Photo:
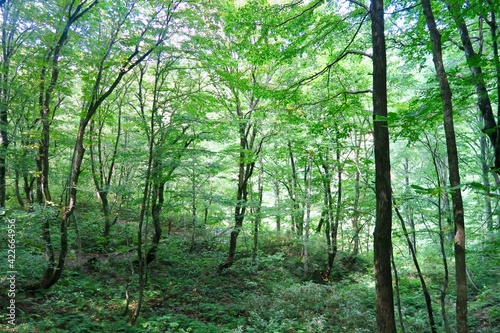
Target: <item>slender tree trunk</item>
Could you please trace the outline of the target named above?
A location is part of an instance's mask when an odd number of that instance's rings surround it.
[[[318,281],[324,280],[328,279],[331,273],[334,260],[336,253],[336,239],[334,239],[332,230],[334,227],[334,222],[332,222],[333,214],[333,199],[331,187],[332,177],[330,171],[329,151],[326,152],[326,159],[321,159],[321,167],[323,170],[322,174],[323,186],[323,207],[320,222],[315,232],[321,232],[322,225],[325,225],[325,234],[327,246],[327,255],[326,270],[323,276],[318,276]]]
[[[192,231],[191,244],[190,248],[190,252],[194,251],[195,247],[196,240],[196,236],[197,213],[198,209],[197,204],[197,189],[196,166],[196,160],[193,156],[193,161],[191,171],[191,213]],[[208,213],[206,210],[205,221]]]
[[[372,31],[373,57],[373,110],[374,132],[375,167],[376,215],[376,224],[374,234],[374,267],[376,287],[376,306],[378,331],[386,333],[396,332],[391,267],[392,237],[392,197],[390,173],[389,136],[387,121],[387,91],[386,54],[384,20],[384,5],[383,0],[372,0],[371,5]]]
[[[78,4],[76,0],[72,0],[72,5],[68,7],[68,11],[65,24],[55,45],[48,47],[45,63],[41,69],[40,78],[38,106],[40,110],[41,132],[39,143],[38,155],[36,159],[37,171],[37,204],[42,205],[46,202],[51,200],[49,188],[49,166],[50,128],[52,120],[51,116],[55,112],[53,104],[53,94],[59,79],[60,72],[59,63],[62,49],[67,42],[71,28],[82,16],[99,2],[94,0],[85,7],[86,2],[82,2]]]
[[[407,207],[407,218],[410,230],[410,236],[415,252],[417,252],[416,234],[415,229],[415,223],[413,211],[413,206],[411,203],[406,205]],[[409,163],[408,159],[405,158],[403,164],[405,176],[405,185],[408,190],[410,188],[409,167]]]
[[[398,314],[398,319],[400,328],[402,333],[405,333],[405,328],[404,324],[402,307],[401,302],[401,298],[399,284],[399,277],[395,261],[394,260],[394,256],[392,253],[391,257],[391,261],[394,274],[395,283],[396,299]]]
[[[452,95],[448,80],[443,63],[441,45],[441,36],[437,28],[430,2],[430,0],[422,0],[422,4],[424,13],[431,37],[433,50],[433,59],[440,86],[443,109],[443,118],[447,148],[448,158],[450,184],[452,188],[453,214],[455,226],[454,248],[455,250],[455,272],[457,289],[456,308],[457,332],[462,333],[468,332],[467,312],[467,284],[465,252],[465,231],[463,205],[460,187],[460,180],[458,156],[453,119]],[[483,99],[486,97],[481,93],[478,98]]]
[[[448,193],[444,189],[438,197],[438,222],[440,245],[440,250],[442,258],[444,272],[442,289],[440,291],[440,297],[441,317],[442,317],[446,333],[451,333],[451,331],[446,310],[446,300],[449,282],[449,274],[446,251],[446,241],[445,228],[443,224],[443,214],[447,221],[447,228],[449,225],[450,215]],[[430,140],[427,136],[427,141],[436,175],[437,185],[438,188],[443,189],[446,187],[446,177],[443,177],[438,160],[437,147],[431,148]]]
[[[209,180],[210,194],[208,202],[205,207],[204,211],[204,215],[203,224],[206,225],[208,221],[208,215],[210,206],[212,205],[213,195],[212,179],[210,178]]]
[[[293,216],[292,220],[294,223],[294,227],[299,237],[302,237],[303,233],[304,219],[304,211],[299,202],[299,191],[298,178],[295,160],[293,153],[292,148],[290,141],[288,143],[290,162],[292,175],[292,184],[291,188],[293,189],[292,193],[293,195],[292,199],[293,203],[293,207],[292,212]]]
[[[19,170],[15,170],[15,190],[16,198],[20,207],[24,207],[25,204],[24,199],[21,193],[20,184],[20,174]]]
[[[336,256],[338,249],[338,231],[341,219],[342,203],[342,190],[343,192],[342,183],[342,171],[343,173],[341,162],[341,153],[338,138],[336,144],[336,162],[338,170],[337,173],[337,198],[335,218],[332,225],[331,232],[332,242],[333,246],[332,247],[333,251],[329,260],[329,264],[330,270],[333,266],[333,262]],[[333,198],[330,191],[330,201],[332,205]],[[334,207],[330,207],[331,210]]]
[[[23,173],[23,188],[26,200],[27,205],[30,206],[34,204],[34,196],[33,192],[34,184],[34,178],[28,179],[30,178],[28,174],[27,173]]]
[[[281,231],[281,213],[280,208],[281,210],[280,195],[280,188],[279,181],[275,180],[274,182],[275,202],[275,208],[277,212],[276,215],[276,230],[279,234]]]
[[[341,158],[339,143],[337,139],[336,144],[336,162],[338,170],[337,173],[337,200],[334,219],[332,218],[333,210],[333,196],[331,190],[330,172],[327,164],[323,162],[323,168],[325,172],[325,177],[327,177],[327,181],[325,184],[325,188],[328,206],[327,205],[328,217],[327,222],[330,242],[329,243],[326,278],[330,277],[336,255],[338,251],[338,231],[341,213],[342,195],[342,170],[340,156]]]
[[[492,40],[492,46],[494,55],[493,59],[495,67],[496,77],[497,104],[497,119],[500,119],[500,59],[498,41],[498,25],[496,19],[496,14],[493,2],[493,0],[487,0],[488,6],[489,6],[490,20],[488,23],[490,27],[491,36]]]
[[[145,220],[147,219],[146,214],[147,213],[151,195],[151,181],[153,169],[154,149],[154,118],[156,117],[151,116],[150,123],[150,132],[151,134],[149,138],[148,160],[145,178],[145,182],[142,199],[139,220],[137,235],[137,247],[138,269],[138,274],[139,284],[137,305],[134,312],[129,320],[131,324],[135,324],[139,316],[141,311],[146,283],[145,275],[147,266],[147,254],[145,257],[143,249],[145,241],[143,239],[143,231]]]
[[[248,180],[245,180],[244,173],[245,175],[245,165],[242,163],[240,166],[239,177],[239,181],[237,195],[237,202],[235,208],[234,215],[235,223],[230,235],[229,252],[228,256],[223,264],[219,266],[218,271],[221,272],[225,269],[230,267],[234,263],[235,259],[237,244],[237,239],[242,228],[245,215],[246,211],[246,207],[248,196]]]
[[[258,187],[258,191],[257,205],[255,211],[254,227],[253,244],[253,260],[255,261],[258,253],[259,233],[260,226],[262,218],[261,209],[262,211],[263,191],[264,186],[263,181],[263,174],[264,170],[263,165],[262,156],[261,154],[259,158],[259,162]]]
[[[483,186],[489,189],[491,185],[489,177],[489,167],[487,161],[486,145],[487,145],[486,139],[483,135],[480,138],[480,154],[482,174]],[[485,217],[487,222],[487,226],[488,230],[493,230],[493,222],[492,209],[491,198],[487,191],[484,196],[485,204]]]
[[[405,225],[405,222],[396,204],[394,202],[394,207],[397,215],[400,221],[402,229],[406,239],[408,246],[410,250],[413,261],[419,277],[426,304],[431,332],[436,333],[437,331],[434,318],[431,298],[426,283],[419,265],[415,250],[414,245],[411,240]]]
[[[304,272],[304,279],[308,278],[309,272],[309,233],[310,219],[311,207],[312,201],[311,203],[312,189],[312,178],[313,156],[310,152],[307,173],[307,190],[306,197],[307,195],[306,210],[306,216],[304,225],[303,242],[303,250]]]
[[[360,153],[359,152],[361,148],[361,139],[358,141],[356,138],[355,163],[356,171],[355,175],[354,192],[353,215],[352,222],[353,220],[353,228],[354,232],[353,241],[353,256],[357,256],[360,248],[359,231],[360,233],[359,220],[360,213],[359,211],[360,189],[360,179],[361,175],[359,163],[359,157]]]
[[[160,170],[161,166],[161,162],[156,159],[153,163],[153,176],[151,180],[152,185],[151,186],[152,192],[151,205],[151,209],[153,224],[153,236],[151,246],[148,250],[146,256],[146,264],[150,265],[149,264],[154,261],[162,234],[161,221],[161,212],[163,208],[164,200],[164,188],[166,183]]]
[[[90,143],[90,159],[94,183],[101,202],[104,219],[104,225],[103,236],[105,246],[109,243],[112,224],[111,209],[108,198],[115,169],[115,163],[118,151],[121,135],[122,107],[120,102],[118,109],[116,135],[113,149],[109,158],[109,166],[107,170],[105,170],[105,161],[103,160],[102,131],[104,125],[103,121],[98,124],[97,135],[97,146],[94,145],[95,122],[91,120],[90,127],[90,132],[91,136]]]
[[[242,228],[247,207],[249,182],[254,170],[255,160],[248,162],[247,160],[246,151],[253,149],[252,143],[253,144],[258,131],[255,126],[251,132],[251,124],[247,124],[243,119],[242,112],[238,106],[238,115],[240,118],[239,130],[240,138],[240,152],[239,159],[238,184],[235,209],[234,213],[235,223],[230,235],[229,252],[228,256],[223,264],[218,267],[218,271],[219,273],[228,268],[234,264],[237,245],[237,239]],[[256,151],[256,155],[257,157],[260,153],[262,141]]]
[[[451,329],[450,327],[446,310],[446,299],[448,290],[449,282],[449,273],[447,260],[446,249],[446,239],[444,230],[443,225],[442,217],[443,213],[442,211],[441,196],[439,196],[438,201],[438,221],[440,244],[440,250],[443,263],[443,268],[444,272],[442,289],[440,291],[440,298],[441,314],[443,321],[446,333],[451,333]],[[449,216],[449,212],[446,212],[447,216]]]

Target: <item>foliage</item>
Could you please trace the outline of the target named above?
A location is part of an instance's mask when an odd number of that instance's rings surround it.
[[[0,80],[0,188],[6,191],[1,213],[16,221],[16,269],[20,287],[40,279],[51,266],[50,251],[65,258],[61,279],[47,290],[18,291],[18,332],[371,332],[375,330],[374,282],[372,278],[374,215],[377,206],[374,183],[373,121],[387,121],[391,140],[391,177],[394,197],[416,248],[424,279],[428,284],[439,331],[444,331],[439,301],[445,282],[445,260],[450,278],[444,307],[450,323],[454,322],[455,290],[450,197],[459,187],[465,200],[470,331],[493,332],[500,326],[499,271],[500,181],[490,166],[495,151],[477,108],[476,84],[483,79],[493,108],[498,107],[500,61],[495,53],[494,14],[498,22],[500,8],[496,1],[467,1],[461,9],[478,56],[466,62],[458,30],[446,2],[432,1],[442,38],[445,64],[452,89],[461,183],[450,188],[440,95],[431,57],[430,42],[419,2],[411,1],[386,1],[388,72],[388,116],[372,118],[372,53],[367,1],[197,1],[173,0],[134,1],[0,0],[1,43]],[[394,225],[392,235],[405,332],[429,331],[420,282],[411,261],[402,228]],[[146,248],[159,240],[156,259],[146,267],[143,310],[135,326],[129,323],[129,315],[137,306],[138,275],[137,242],[141,236]],[[232,232],[239,232],[233,266],[216,274],[228,251]],[[9,249],[8,223],[0,224],[0,249]],[[6,280],[1,277],[0,305],[7,304]],[[323,277],[335,244],[335,257],[328,281]],[[244,209],[244,223],[234,224],[239,215],[234,209]],[[482,78],[475,76],[468,66],[481,66]],[[149,156],[154,167],[150,179],[146,179]],[[50,201],[44,194],[43,178],[50,187]],[[150,191],[149,184],[161,189],[162,198]],[[339,225],[336,237],[330,236],[336,218]],[[73,21],[76,10],[89,9]],[[308,222],[310,235],[306,239],[304,223]],[[5,273],[9,270],[5,259],[0,266]],[[145,207],[142,229],[140,207]],[[303,272],[305,259],[310,271]],[[309,174],[311,195],[307,195]]]

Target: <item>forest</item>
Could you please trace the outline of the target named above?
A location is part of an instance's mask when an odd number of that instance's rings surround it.
[[[0,0],[1,51],[0,81],[0,332],[272,332],[492,333],[500,331],[500,125],[500,76],[499,31],[500,1],[491,0]]]

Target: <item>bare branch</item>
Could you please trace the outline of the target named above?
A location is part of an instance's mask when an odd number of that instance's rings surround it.
[[[359,6],[363,8],[368,12],[370,12],[370,11],[369,7],[359,1],[355,0],[349,0],[349,2]]]
[[[313,4],[299,13],[274,26],[276,27],[280,27],[294,20],[308,12],[313,10],[319,6],[324,1],[320,0],[313,3]],[[302,3],[302,1],[300,1],[296,4]],[[291,7],[291,5],[287,5],[290,7]]]
[[[357,36],[361,28],[369,13],[366,13],[357,28],[353,36],[349,42],[341,53],[336,59],[326,66],[321,70],[310,76],[302,79],[297,82],[290,87],[293,88],[298,88],[301,84],[310,82],[314,80],[326,72],[332,67],[339,62],[349,54],[356,54],[370,57],[372,56],[363,52],[357,51],[352,51],[348,49],[352,44]]]

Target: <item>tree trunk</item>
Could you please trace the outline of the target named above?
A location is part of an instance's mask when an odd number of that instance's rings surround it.
[[[239,146],[238,190],[237,188],[236,202],[234,214],[235,222],[233,229],[230,236],[230,246],[228,256],[224,263],[217,268],[219,273],[228,268],[234,264],[237,244],[237,239],[242,228],[247,206],[249,182],[253,174],[256,161],[259,157],[262,151],[263,143],[264,138],[257,142],[258,126],[251,121],[252,114],[256,109],[260,99],[252,95],[248,99],[248,111],[244,112],[240,103],[239,92],[231,87],[236,103],[235,115],[238,122]],[[252,72],[253,84],[256,85],[256,74]]]
[[[297,236],[302,237],[303,233],[304,219],[304,211],[299,202],[299,191],[298,178],[295,159],[293,154],[292,147],[290,141],[288,142],[289,154],[290,160],[292,181],[291,188],[292,189],[291,194],[291,198],[293,203],[292,216],[292,222],[296,231]]]
[[[493,2],[492,0],[487,0],[489,8],[490,16],[490,21],[488,21],[490,28],[492,43],[493,52],[494,54],[493,59],[495,67],[496,76],[497,104],[497,119],[500,119],[500,59],[498,43],[498,34],[497,36],[498,25],[496,21],[496,14]]]
[[[151,135],[149,136],[148,159],[144,186],[139,219],[139,223],[137,231],[137,241],[138,279],[139,284],[137,305],[129,321],[131,324],[135,324],[140,314],[144,296],[144,291],[146,284],[146,280],[145,275],[147,267],[147,254],[145,257],[143,249],[144,245],[143,234],[143,230],[150,199],[153,168],[154,150],[154,124],[155,117],[151,116],[149,126]],[[143,97],[139,92],[139,98]],[[139,85],[139,90],[141,89],[142,85]],[[141,104],[141,108],[145,107]],[[143,114],[144,114],[144,110],[142,110]]]
[[[14,39],[14,35],[17,29],[17,13],[15,7],[11,16],[12,2],[9,2],[2,10],[2,24],[1,29],[2,51],[1,65],[0,84],[0,207],[5,207],[6,201],[6,181],[7,161],[6,157],[9,144],[8,133],[7,129],[8,125],[8,114],[10,99],[10,73],[10,59],[13,55],[12,50],[16,48],[11,44]],[[9,22],[11,25],[9,28]]]
[[[342,174],[341,155],[339,143],[338,138],[336,141],[336,161],[338,170],[337,173],[337,196],[336,211],[331,230],[332,246],[332,252],[328,258],[329,262],[329,268],[328,277],[330,276],[333,265],[338,249],[338,231],[340,223],[341,218],[342,204]],[[330,208],[331,212],[333,208],[333,197],[330,190],[330,200],[331,204]]]
[[[331,176],[328,161],[322,161],[322,167],[324,171],[323,179],[324,187],[324,201],[326,206],[325,209],[325,218],[327,241],[328,252],[327,259],[327,269],[325,273],[325,279],[329,278],[331,274],[338,249],[338,230],[340,221],[342,194],[342,170],[340,162],[340,149],[337,139],[336,156],[336,162],[338,170],[337,175],[337,201],[336,205],[335,216],[333,216],[333,196],[331,186]]]
[[[360,189],[360,180],[361,174],[359,166],[359,152],[361,148],[361,138],[358,143],[357,138],[355,144],[357,148],[355,151],[355,165],[356,169],[354,189],[353,217],[352,219],[353,223],[354,236],[353,237],[353,256],[357,256],[360,248],[360,244],[359,233],[360,232],[359,221],[360,212],[359,211]]]
[[[448,227],[450,218],[448,194],[446,190],[443,190],[438,197],[438,223],[440,244],[440,248],[443,264],[444,273],[442,289],[440,291],[440,298],[441,314],[445,328],[445,333],[450,333],[451,331],[446,311],[446,300],[449,282],[449,274],[446,251],[446,241],[445,228],[443,224],[443,214],[445,217],[447,222],[446,227]],[[437,149],[437,143],[434,149],[431,146],[429,138],[427,136],[427,141],[436,175],[437,185],[438,188],[442,189],[446,188],[446,177],[443,177],[438,160]]]
[[[275,199],[275,208],[277,212],[276,215],[276,230],[279,234],[281,231],[281,213],[280,208],[281,210],[280,197],[280,190],[279,181],[277,180],[274,181]]]
[[[482,174],[483,185],[485,188],[490,189],[489,168],[487,161],[487,146],[486,148],[487,142],[485,136],[480,136],[480,154]],[[488,194],[488,190],[484,194],[485,206],[485,216],[488,230],[493,230],[493,222],[492,209],[491,198]]]
[[[87,12],[99,2],[94,0],[84,8],[87,2],[82,2],[77,5],[74,4],[78,1],[73,0],[73,4],[69,7],[65,23],[55,45],[49,47],[45,59],[45,63],[41,69],[40,78],[38,106],[40,110],[41,132],[41,136],[39,142],[38,156],[36,157],[37,173],[37,204],[42,205],[46,202],[51,200],[49,188],[49,154],[51,117],[55,111],[55,106],[52,105],[53,94],[59,79],[60,70],[59,63],[61,52],[68,39],[70,30],[75,23]]]
[[[194,251],[196,242],[196,231],[198,215],[197,198],[197,192],[196,163],[196,159],[193,157],[191,172],[191,214],[192,234],[191,239],[190,252]],[[205,222],[208,214],[207,208],[205,210]]]
[[[398,314],[398,319],[400,328],[402,333],[406,333],[404,324],[402,307],[401,302],[401,298],[399,284],[399,277],[395,261],[394,260],[394,256],[392,253],[391,257],[391,261],[394,274],[395,286],[396,295],[396,299]]]
[[[259,167],[258,182],[257,201],[255,211],[254,224],[253,247],[253,259],[255,262],[258,252],[259,234],[260,226],[262,218],[262,212],[263,190],[264,186],[263,181],[263,176],[264,170],[263,166],[262,155],[260,155],[259,160]]]
[[[104,217],[104,229],[103,231],[104,245],[108,245],[110,238],[110,234],[112,225],[111,210],[108,198],[115,168],[115,163],[121,136],[121,122],[122,108],[120,103],[117,116],[118,120],[115,140],[112,152],[109,158],[109,166],[107,170],[105,170],[105,162],[103,158],[103,151],[105,151],[102,145],[102,132],[104,124],[103,122],[98,123],[97,136],[97,145],[94,144],[95,122],[91,120],[90,127],[90,158],[93,178],[95,187],[101,201],[103,215]]]
[[[390,172],[389,135],[387,121],[387,93],[386,54],[384,20],[384,5],[383,0],[372,0],[371,7],[373,55],[373,110],[374,132],[375,172],[376,214],[376,222],[374,234],[374,268],[376,287],[376,307],[378,331],[386,333],[396,332],[391,267],[392,237],[392,196]]]
[[[464,52],[468,65],[472,75],[472,81],[474,84],[478,101],[478,106],[484,120],[484,127],[483,131],[489,136],[492,146],[494,147],[495,157],[494,165],[496,172],[500,172],[500,130],[497,126],[497,123],[494,116],[488,92],[481,67],[482,66],[478,65],[479,61],[478,56],[473,47],[465,20],[461,12],[461,8],[466,5],[461,1],[451,1],[445,1],[459,31]]]
[[[411,240],[405,225],[405,222],[396,204],[394,204],[395,211],[400,221],[402,229],[406,239],[408,246],[410,250],[413,261],[419,277],[426,304],[431,332],[436,333],[437,331],[433,314],[432,303],[429,292],[418,262],[414,245]]]
[[[24,207],[25,204],[24,199],[22,196],[20,188],[20,174],[19,170],[15,170],[15,181],[14,179],[15,185],[15,190],[16,198],[20,207]]]
[[[460,180],[458,156],[456,142],[453,120],[453,116],[452,95],[442,58],[441,40],[441,36],[437,28],[430,2],[430,0],[423,0],[422,4],[425,17],[432,41],[433,55],[433,59],[440,86],[443,109],[443,120],[447,147],[450,185],[452,189],[453,214],[455,226],[454,248],[455,252],[455,270],[457,290],[456,307],[457,333],[468,333],[467,314],[467,284],[465,252],[465,231],[463,205],[460,187]],[[479,94],[480,100],[485,98],[485,95]],[[465,41],[464,36],[462,36],[464,43]]]
[[[160,215],[163,208],[164,200],[164,193],[165,181],[161,177],[163,175],[154,174],[152,181],[152,190],[151,209],[153,224],[153,235],[151,247],[147,250],[146,259],[148,265],[155,259],[162,232],[161,223],[161,219]],[[159,161],[155,161],[153,168],[154,170],[161,167]],[[158,177],[160,179],[155,179]]]
[[[239,180],[237,194],[237,201],[234,213],[235,223],[230,235],[229,252],[228,256],[226,260],[223,264],[219,266],[218,271],[220,272],[225,269],[230,267],[234,263],[237,245],[237,239],[242,228],[247,206],[248,194],[248,178],[244,175],[252,172],[254,163],[246,165],[243,161],[240,164],[239,170],[239,174],[238,178]],[[241,159],[244,157],[240,155]]]
[[[227,259],[218,268],[219,273],[228,268],[234,264],[237,245],[237,239],[242,228],[247,206],[248,194],[248,185],[254,169],[255,163],[255,159],[249,163],[247,161],[246,150],[254,148],[248,145],[254,142],[257,133],[256,128],[252,131],[246,126],[252,126],[240,120],[239,128],[240,138],[240,158],[238,177],[238,185],[234,215],[235,223],[230,235],[229,251]],[[257,151],[257,157],[260,152],[260,146]],[[238,115],[242,114],[238,107]]]
[[[68,250],[68,240],[67,229],[75,207],[78,179],[84,152],[83,144],[86,126],[94,112],[89,112],[86,117],[81,119],[74,148],[70,171],[66,187],[69,191],[64,202],[64,210],[60,219],[60,250],[56,265],[55,256],[50,234],[50,221],[44,213],[43,238],[45,242],[48,260],[47,266],[40,280],[27,284],[23,289],[30,290],[43,289],[49,288],[59,280],[64,270],[65,260]],[[49,163],[48,152],[50,122],[49,117],[52,93],[58,80],[59,71],[58,66],[59,57],[62,47],[66,42],[70,28],[77,20],[97,4],[96,0],[83,9],[84,3],[79,4],[73,11],[68,13],[68,18],[54,51],[49,54],[47,60],[52,59],[52,71],[49,86],[45,87],[45,67],[42,72],[39,95],[40,114],[42,123],[42,137],[40,141],[39,153],[36,160],[39,173],[37,180],[37,202],[41,209],[46,209],[45,205],[50,199],[48,188]]]
[[[407,218],[410,230],[410,236],[415,252],[417,252],[416,234],[415,229],[415,224],[413,210],[413,205],[410,203],[406,205],[407,214]],[[405,176],[405,185],[408,190],[410,188],[409,169],[409,163],[408,159],[405,158],[403,164]],[[409,249],[410,253],[412,252]]]
[[[312,189],[312,175],[313,157],[313,153],[310,151],[308,167],[306,172],[307,178],[307,190],[306,197],[307,195],[306,201],[307,199],[306,206],[306,216],[304,225],[303,242],[303,250],[304,272],[304,279],[308,278],[309,272],[309,233],[310,219],[311,207],[312,201],[311,203]]]

